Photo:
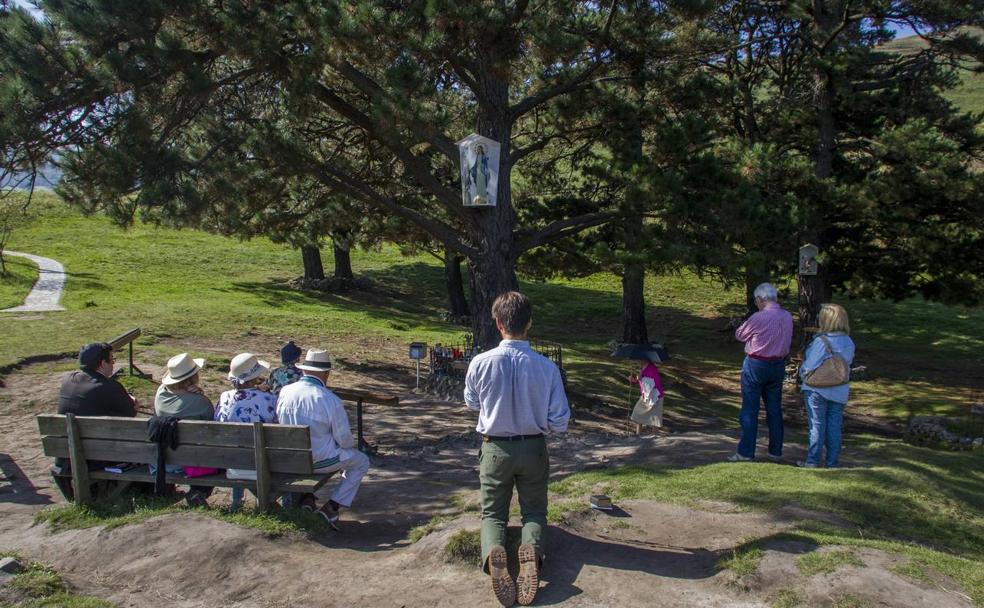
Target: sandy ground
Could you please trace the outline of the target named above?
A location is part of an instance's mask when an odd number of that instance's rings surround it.
[[[299,537],[275,538],[193,513],[166,516],[112,530],[97,528],[53,533],[46,527],[30,524],[36,510],[61,501],[46,473],[49,462],[41,453],[34,416],[54,409],[61,375],[27,367],[7,375],[0,393],[0,462],[0,550],[17,550],[54,566],[81,592],[132,607],[258,606],[495,606],[487,578],[475,567],[444,563],[441,552],[454,530],[478,527],[476,515],[462,515],[413,545],[407,539],[408,530],[438,514],[458,514],[453,498],[476,499],[478,437],[473,433],[474,415],[459,405],[410,394],[410,380],[368,360],[357,348],[343,356],[346,384],[401,392],[399,408],[369,408],[365,414],[368,436],[380,449],[353,509],[343,515],[342,531],[311,539]],[[612,515],[592,511],[548,530],[549,552],[537,605],[765,607],[780,589],[797,588],[807,606],[833,606],[845,593],[865,597],[875,606],[973,606],[952,582],[916,584],[889,571],[900,558],[871,549],[858,552],[866,566],[842,568],[833,574],[805,578],[796,571],[794,556],[821,548],[790,542],[769,544],[758,573],[735,584],[731,574],[716,567],[719,557],[744,541],[788,529],[804,519],[831,519],[790,506],[772,514],[740,512],[726,503],[707,503],[696,509],[647,501],[627,501]],[[705,428],[641,438],[622,434],[623,425],[598,419],[579,423],[566,436],[549,440],[554,477],[585,469],[631,463],[687,466],[720,460],[734,450],[735,433]],[[219,490],[210,501],[215,507],[228,503],[228,493]],[[791,445],[786,458],[802,457],[803,446]],[[159,375],[159,367],[141,364],[143,370]]]

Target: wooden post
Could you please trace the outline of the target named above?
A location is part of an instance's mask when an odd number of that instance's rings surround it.
[[[258,505],[259,509],[264,511],[268,509],[271,495],[271,485],[270,474],[266,452],[263,426],[262,422],[253,422],[254,448],[254,455],[256,474],[256,489]]]
[[[85,459],[80,435],[74,413],[67,413],[66,420],[74,496],[76,504],[86,504],[91,501],[90,484],[87,463]]]
[[[358,449],[368,454],[370,450],[364,439],[363,428],[363,400],[360,396],[357,400],[357,439]]]
[[[133,352],[133,341],[131,341],[128,346],[129,355],[128,360],[129,358],[129,375],[132,376],[134,375]]]

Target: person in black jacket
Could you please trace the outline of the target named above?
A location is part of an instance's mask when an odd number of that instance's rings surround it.
[[[65,375],[59,394],[58,414],[72,413],[77,416],[111,416],[134,417],[136,412],[134,399],[119,382],[112,378],[115,361],[111,345],[107,343],[91,343],[82,347],[79,354],[79,370]]]
[[[136,416],[136,401],[119,382],[112,378],[115,361],[111,344],[106,343],[90,343],[81,348],[78,359],[80,369],[66,375],[60,388],[58,407],[58,414],[73,414],[77,416],[109,416],[132,417]],[[68,459],[57,458],[52,470],[56,484],[66,499],[72,500],[74,496],[70,478],[58,476],[71,472]],[[103,462],[88,461],[90,470],[99,469],[108,464]]]

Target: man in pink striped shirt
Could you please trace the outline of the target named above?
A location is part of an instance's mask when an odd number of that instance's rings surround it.
[[[741,376],[742,404],[740,415],[741,435],[736,452],[728,460],[735,461],[753,460],[755,454],[759,409],[764,400],[769,431],[769,457],[778,461],[782,454],[784,428],[781,408],[782,388],[785,375],[785,360],[789,353],[792,337],[793,323],[791,314],[780,307],[777,301],[778,296],[776,288],[769,283],[763,283],[754,290],[755,302],[759,310],[745,321],[737,330],[735,335],[738,340],[744,342],[746,357],[743,363]]]

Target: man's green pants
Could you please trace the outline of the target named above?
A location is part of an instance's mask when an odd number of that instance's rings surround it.
[[[533,544],[538,558],[544,555],[544,534],[547,524],[549,462],[545,439],[541,437],[515,441],[498,440],[484,441],[479,454],[482,516],[481,529],[482,561],[483,569],[488,572],[487,559],[492,546],[505,544],[513,486],[517,488],[522,518],[522,543]]]

